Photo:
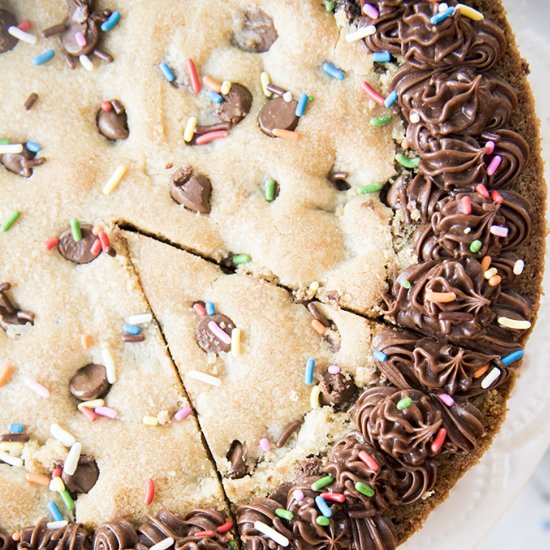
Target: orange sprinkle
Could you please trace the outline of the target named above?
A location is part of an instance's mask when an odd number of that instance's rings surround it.
[[[92,337],[88,334],[82,334],[81,337],[81,344],[84,350],[85,348],[86,350],[90,348],[92,344]]]
[[[31,473],[27,473],[25,476],[27,481],[38,485],[45,486],[45,487],[49,486],[50,479],[48,476],[41,474]]]
[[[482,377],[487,371],[489,367],[489,365],[485,365],[483,366],[474,372],[473,377],[476,379]]]
[[[204,76],[203,79],[204,84],[209,88],[218,93],[222,92],[221,91],[221,84],[211,77],[209,76]]]
[[[300,136],[297,132],[276,128],[272,130],[272,132],[273,136],[292,141],[297,141],[300,137]]]
[[[93,227],[92,232],[95,236],[98,236],[100,232],[104,230],[103,226],[99,224]]]
[[[426,300],[436,302],[445,303],[452,302],[456,300],[456,294],[453,292],[438,292],[426,291]]]
[[[406,139],[408,138],[404,138],[401,144],[402,149],[406,150],[409,149],[410,145],[408,140]]]
[[[489,268],[491,264],[492,260],[491,256],[486,256],[482,259],[481,263],[481,267],[483,272],[486,272]]]
[[[0,387],[6,385],[9,381],[15,369],[12,364],[9,364],[5,366],[0,370]]]
[[[11,536],[11,537],[15,542],[19,542],[20,540],[20,532],[14,532]]]
[[[493,287],[498,286],[501,282],[502,280],[500,276],[498,275],[494,275],[496,276],[491,277],[488,282],[489,286]]]
[[[315,319],[311,322],[312,329],[313,328],[318,334],[323,335],[325,334],[327,329],[319,320]]]

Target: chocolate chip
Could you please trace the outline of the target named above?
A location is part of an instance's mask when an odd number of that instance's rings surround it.
[[[14,48],[18,41],[18,39],[8,33],[8,28],[12,26],[17,26],[17,21],[13,14],[5,10],[1,9],[0,12],[0,53],[4,53]]]
[[[350,174],[345,171],[331,171],[328,175],[329,181],[335,186],[337,190],[342,191],[350,190],[351,186],[346,180]]]
[[[4,154],[0,156],[0,161],[6,169],[16,174],[26,178],[32,177],[33,172],[33,168],[42,164],[47,160],[43,157],[35,159],[36,153],[32,152],[25,148],[21,153]]]
[[[231,123],[233,125],[239,123],[250,111],[252,104],[252,96],[249,90],[245,87],[237,83],[232,83],[229,93],[223,97],[222,103],[216,105],[215,108],[216,113],[222,121]]]
[[[92,400],[104,397],[108,392],[111,386],[107,380],[107,376],[105,367],[99,364],[89,363],[77,371],[70,380],[69,387],[70,392],[73,396],[82,401]]]
[[[297,420],[288,424],[286,428],[283,431],[276,443],[276,448],[282,448],[293,434],[302,426],[302,422]]]
[[[232,443],[226,456],[231,464],[230,468],[226,476],[231,479],[240,479],[248,474],[248,467],[246,463],[246,451],[243,444],[239,440],[234,440]]]
[[[26,111],[29,111],[34,105],[38,99],[38,94],[37,94],[33,92],[27,98],[24,103],[24,107]]]
[[[328,327],[330,326],[330,322],[320,310],[314,302],[309,302],[306,307],[314,319],[318,320],[323,326]]]
[[[278,38],[278,34],[275,28],[271,17],[261,10],[249,10],[244,15],[244,19],[242,29],[235,35],[234,40],[235,44],[241,49],[247,52],[258,53],[262,53],[267,52]]]
[[[77,57],[92,53],[99,41],[99,27],[97,21],[89,17],[85,17],[81,22],[75,19],[66,22],[66,27],[63,33],[60,34],[61,42],[63,47],[70,56]],[[81,33],[85,39],[85,44],[83,47],[75,38],[76,33]]]
[[[217,336],[215,335],[209,327],[209,322],[214,322],[230,337],[232,329],[235,328],[235,324],[227,316],[220,314],[216,314],[211,316],[208,315],[200,318],[195,331],[195,337],[199,347],[205,351],[217,354],[230,351],[231,347],[230,343],[223,341]]]
[[[91,248],[97,237],[92,233],[92,226],[88,224],[81,224],[81,238],[78,242],[74,240],[71,230],[69,229],[63,232],[59,237],[58,250],[61,255],[68,260],[78,264],[86,264],[91,262],[98,257],[92,253]]]
[[[297,103],[294,99],[287,103],[281,96],[268,101],[262,108],[258,116],[258,121],[261,129],[266,134],[273,137],[273,129],[280,129],[292,131],[297,127],[299,119],[295,114]]]
[[[29,441],[30,439],[28,435],[21,433],[7,433],[9,434],[4,434],[0,437],[0,441],[5,442],[18,442],[25,443]]]
[[[188,166],[179,170],[174,174],[172,182],[173,186],[171,189],[171,196],[174,201],[188,209],[195,212],[205,213],[209,213],[211,209],[210,203],[210,199],[212,191],[212,186],[209,178],[201,174],[193,175],[192,168]]]
[[[63,471],[62,478],[66,488],[73,493],[81,493],[86,494],[93,488],[97,481],[99,476],[99,469],[95,460],[91,455],[81,455],[76,469],[73,475],[68,475]]]
[[[29,322],[32,324],[34,319],[34,315],[27,311],[21,310],[14,304],[6,293],[11,287],[10,283],[4,282],[0,284],[0,328],[7,331],[10,325],[24,325]]]
[[[110,103],[112,107],[110,111],[104,111],[103,109],[99,109],[96,116],[96,122],[99,132],[108,139],[114,141],[127,139],[129,135],[129,130],[128,126],[127,115],[123,106],[118,100],[112,100]]]
[[[357,387],[351,378],[346,378],[342,373],[334,374],[325,371],[319,378],[320,387],[321,391],[320,396],[320,403],[323,405],[332,405],[337,411],[343,408],[352,401],[357,391]]]

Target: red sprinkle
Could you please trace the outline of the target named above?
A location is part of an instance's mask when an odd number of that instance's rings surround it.
[[[373,100],[377,104],[384,107],[384,97],[378,92],[369,84],[363,81],[361,84],[361,87],[365,94]]]
[[[107,101],[103,101],[101,104],[101,110],[105,112],[110,112],[112,109],[113,108],[111,102]]]
[[[437,453],[440,451],[443,445],[447,435],[447,433],[446,429],[442,428],[441,428],[437,434],[435,439],[432,444],[431,448],[432,452]]]
[[[340,493],[335,493],[325,492],[327,493],[322,493],[321,496],[325,501],[330,501],[334,502],[341,503],[345,502],[346,498],[344,494]]]
[[[197,71],[194,61],[190,57],[186,62],[186,66],[190,79],[191,86],[194,93],[197,94],[201,91],[201,83]]]
[[[79,409],[84,416],[86,416],[89,420],[93,422],[97,419],[97,415],[91,408],[82,406]]]
[[[359,451],[358,456],[369,468],[375,472],[377,472],[380,468],[378,462],[369,454],[365,451]]]
[[[232,529],[233,527],[233,523],[230,519],[223,524],[221,525],[217,528],[218,533],[222,533],[220,534],[226,533]]]
[[[52,248],[56,247],[59,242],[59,239],[56,237],[51,237],[53,238],[49,238],[46,242],[46,249],[49,250],[54,249]]]
[[[495,204],[502,204],[503,202],[503,198],[499,192],[495,190],[491,192],[491,198]]]
[[[227,137],[228,133],[225,129],[216,131],[209,132],[200,136],[196,138],[195,142],[197,145],[201,145],[209,143],[209,142]]]
[[[193,304],[192,308],[195,314],[201,317],[205,316],[206,315],[206,311],[205,307],[201,304],[197,302],[194,304]]]
[[[153,479],[149,478],[146,482],[146,486],[144,502],[147,505],[151,504],[154,498],[155,494],[155,484]]]
[[[62,468],[60,467],[58,467],[54,469],[52,473],[52,478],[59,477],[61,477],[62,472]]]
[[[466,196],[464,196],[461,200],[462,209],[464,214],[469,215],[472,211],[472,207],[470,197]]]
[[[485,199],[489,199],[489,193],[486,187],[482,184],[478,184],[475,189],[478,194],[482,195]]]
[[[27,19],[25,20],[24,20],[18,25],[17,26],[19,29],[25,32],[29,32],[32,26],[30,21]]]
[[[91,253],[95,256],[97,256],[100,252],[102,247],[101,246],[101,242],[99,238],[95,240],[90,249]]]
[[[106,251],[107,249],[110,245],[109,237],[103,229],[99,229],[98,236],[101,243],[101,247],[103,251]]]
[[[207,530],[203,531],[200,531],[193,534],[193,536],[200,537],[211,537],[209,538],[215,537],[216,533],[212,530]]]

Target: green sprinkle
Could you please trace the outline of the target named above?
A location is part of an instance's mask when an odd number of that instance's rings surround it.
[[[371,183],[373,184],[369,184],[363,185],[358,187],[357,192],[357,193],[361,195],[374,193],[379,192],[383,188],[384,184],[380,183]]]
[[[369,485],[362,482],[356,482],[355,485],[356,490],[361,494],[362,494],[368,497],[373,497],[375,494],[375,490]]]
[[[269,178],[265,183],[265,189],[264,194],[265,198],[268,202],[272,202],[275,198],[275,194],[276,184],[275,180],[273,178]]]
[[[251,261],[251,257],[247,254],[237,254],[232,256],[232,262],[234,266],[245,264]]]
[[[376,127],[381,127],[387,125],[391,122],[392,118],[392,115],[387,114],[389,115],[385,115],[371,118],[370,123],[371,126]]]
[[[406,278],[405,280],[401,282],[401,286],[406,289],[408,290],[409,289],[412,287],[411,283]]]
[[[407,168],[412,169],[417,168],[420,162],[420,158],[418,157],[412,158],[412,159],[400,153],[399,153],[395,155],[395,160],[404,167]]]
[[[325,487],[333,483],[334,479],[332,476],[328,475],[322,478],[321,478],[315,482],[311,485],[311,489],[314,491],[319,491]]]
[[[321,526],[325,527],[330,525],[330,519],[324,516],[318,516],[316,519],[316,523]]]
[[[229,544],[232,550],[237,550],[237,546],[236,541],[232,540],[231,541],[230,539]]]
[[[75,504],[73,499],[69,492],[65,488],[65,490],[59,493],[67,510],[72,511],[75,509]]]
[[[469,249],[474,254],[479,252],[482,246],[482,242],[479,240],[474,240],[470,245]]]
[[[401,411],[411,406],[413,402],[411,398],[407,397],[402,399],[397,403],[397,409]]]
[[[315,97],[311,95],[310,96],[309,94],[308,99],[309,102],[313,102],[315,99]]]
[[[21,213],[19,210],[14,210],[10,215],[6,221],[0,226],[0,230],[1,232],[5,232],[9,231],[12,226],[19,217],[20,217]]]
[[[290,511],[282,508],[279,508],[275,510],[275,514],[282,519],[291,520],[294,518],[294,514]]]
[[[334,1],[326,1],[325,4],[325,8],[327,12],[333,12],[335,8],[336,4],[336,2]]]
[[[79,242],[82,238],[82,235],[80,223],[78,219],[76,218],[72,218],[70,223],[72,235],[75,242]]]
[[[0,138],[0,145],[7,145],[11,143],[9,139],[5,138]]]

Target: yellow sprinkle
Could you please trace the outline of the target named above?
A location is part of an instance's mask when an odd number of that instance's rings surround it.
[[[227,81],[223,81],[223,82],[220,89],[222,95],[226,95],[230,92],[232,83],[231,82],[226,80]]]
[[[191,142],[194,136],[195,132],[195,130],[198,124],[198,118],[193,116],[188,118],[188,120],[185,127],[184,134],[184,141],[187,143]]]
[[[22,442],[12,441],[2,441],[0,444],[0,451],[4,451],[14,455],[20,455],[23,449],[24,444]]]
[[[461,4],[456,5],[456,10],[460,12],[460,14],[471,19],[475,21],[480,21],[484,19],[484,15],[480,12],[476,10],[469,6]]]
[[[497,269],[493,267],[484,272],[484,278],[488,280],[497,275]]]
[[[157,417],[156,417],[148,415],[143,417],[143,422],[145,425],[152,426],[157,426],[159,422]]]
[[[315,281],[314,281],[310,284],[309,289],[309,291],[312,295],[313,298],[317,293],[320,287],[319,282]]]
[[[96,400],[85,401],[87,402],[82,402],[77,405],[78,409],[81,411],[82,407],[86,407],[90,409],[94,409],[98,407],[102,407],[106,404],[105,403],[104,399],[94,399]]]
[[[234,356],[238,356],[242,354],[241,337],[241,329],[237,328],[233,328],[231,334],[231,351]]]
[[[62,493],[65,489],[65,485],[61,477],[55,477],[53,478],[52,478],[49,484],[49,489],[52,491]]]
[[[111,194],[119,185],[126,174],[129,168],[125,165],[119,165],[106,183],[103,189],[103,194],[107,195]]]
[[[314,409],[319,408],[320,404],[319,402],[320,392],[321,390],[319,386],[314,386],[311,391],[310,398],[310,404],[313,410]]]
[[[271,79],[269,74],[266,71],[262,72],[260,76],[260,80],[263,92],[266,97],[270,98],[273,94],[267,89],[267,85],[271,83]]]
[[[505,317],[498,317],[498,322],[501,326],[515,330],[526,330],[531,327],[531,323],[526,320],[518,320]]]

